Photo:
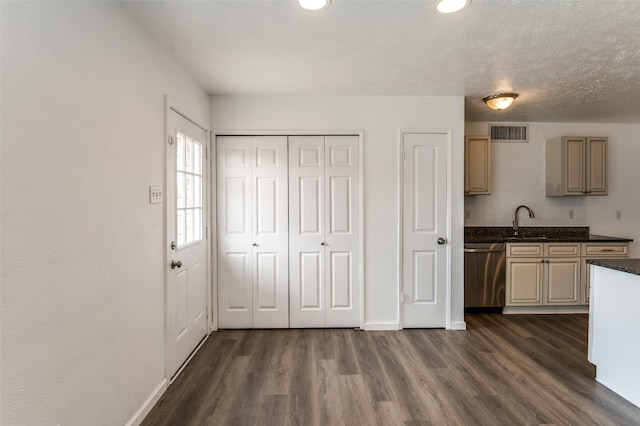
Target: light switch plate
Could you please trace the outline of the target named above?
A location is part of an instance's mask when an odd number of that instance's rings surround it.
[[[149,188],[149,203],[153,204],[158,203],[162,203],[163,199],[163,193],[162,186],[160,185],[150,185]]]

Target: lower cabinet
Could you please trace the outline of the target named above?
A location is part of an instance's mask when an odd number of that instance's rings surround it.
[[[582,249],[581,268],[582,272],[581,289],[581,304],[589,305],[590,283],[590,267],[586,263],[586,259],[621,259],[629,257],[628,250],[628,243],[582,243]]]
[[[506,278],[507,282],[506,291],[506,306],[542,306],[542,298],[543,264],[541,259],[535,258],[530,259],[526,258],[508,259],[507,258]]]
[[[517,243],[507,244],[506,291],[506,306],[560,306],[589,305],[590,277],[590,268],[586,263],[586,259],[611,258],[628,258],[628,243],[604,243]]]
[[[578,305],[580,297],[580,257],[576,258],[553,258],[545,259],[545,272],[546,282],[543,288],[544,296],[543,305]]]
[[[562,305],[578,305],[580,301],[580,243],[544,243],[524,244],[507,244],[506,299],[506,306],[539,306]]]

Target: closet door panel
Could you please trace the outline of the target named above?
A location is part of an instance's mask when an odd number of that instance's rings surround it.
[[[340,234],[350,234],[352,225],[351,210],[351,178],[348,176],[334,176],[329,178],[329,188],[330,192],[329,203],[330,208],[328,217],[330,222],[328,228],[331,235]]]
[[[307,310],[317,311],[322,309],[322,283],[323,279],[322,275],[322,254],[319,252],[306,252],[300,254],[300,310],[304,311]]]
[[[324,182],[324,136],[289,136],[289,207],[290,293],[290,324],[292,328],[325,326],[325,299],[326,295],[324,281],[325,270],[324,259],[324,214],[325,193]]]
[[[311,177],[300,177],[298,180],[299,190],[299,194],[297,206],[299,218],[299,235],[310,236],[319,236],[322,229],[322,224],[320,221],[322,214],[321,210],[323,203],[320,191],[322,184],[322,179],[316,175]]]
[[[325,292],[328,303],[326,315],[326,327],[357,327],[360,323],[360,294],[358,286],[359,280],[359,238],[357,221],[359,216],[359,171],[358,136],[325,136],[325,180],[327,184],[325,195],[325,215],[327,219],[326,234],[326,281]]]
[[[287,140],[286,136],[252,136],[253,164],[252,170],[253,186],[253,226],[254,232],[252,244],[254,256],[253,281],[253,328],[285,328],[289,327],[288,260],[288,173]]]
[[[252,328],[253,297],[252,292],[252,272],[251,189],[251,137],[217,137],[217,160],[218,182],[217,200],[218,212],[217,218],[218,240],[218,327],[223,328]]]
[[[352,267],[351,256],[353,255],[349,252],[331,252],[329,263],[329,310],[349,310],[353,309],[353,298]]]

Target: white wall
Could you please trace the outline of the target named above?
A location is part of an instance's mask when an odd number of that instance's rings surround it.
[[[634,242],[631,246],[631,256],[640,257],[640,124],[529,123],[530,138],[528,143],[492,143],[492,194],[488,196],[465,196],[465,207],[472,216],[466,220],[466,226],[511,226],[514,208],[525,203],[535,211],[536,219],[530,219],[522,212],[520,226],[589,226],[594,234],[633,238]],[[608,153],[608,178],[609,196],[545,197],[545,140],[559,136],[605,136],[609,138]],[[488,123],[468,122],[465,126],[465,135],[488,135]],[[615,214],[618,210],[622,212],[622,218],[618,221]],[[574,210],[574,218],[569,220],[569,210]]]
[[[164,183],[164,94],[177,99],[202,122],[209,123],[209,96],[142,30],[118,4],[113,2],[1,2],[2,69],[1,82],[1,214],[2,236],[1,364],[2,402],[0,423],[6,425],[116,425],[126,423],[165,378],[164,309],[164,206],[148,203],[148,185]]]
[[[463,131],[464,117],[462,97],[230,97],[212,96],[211,101],[211,121],[214,132],[261,130],[281,131],[294,130],[364,130],[364,241],[365,326],[372,328],[398,325],[399,290],[397,257],[398,251],[398,135],[400,128],[453,130],[453,234],[451,239],[453,255],[452,280],[453,291],[451,320],[454,327],[463,327],[463,210]]]

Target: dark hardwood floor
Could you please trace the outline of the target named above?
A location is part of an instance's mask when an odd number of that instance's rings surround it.
[[[518,315],[474,314],[466,316],[468,331],[416,330],[368,332],[345,329],[329,330],[255,330],[221,331],[212,334],[201,349],[146,418],[143,425],[443,425],[640,425],[640,410],[595,381],[595,368],[586,360],[588,315]]]

